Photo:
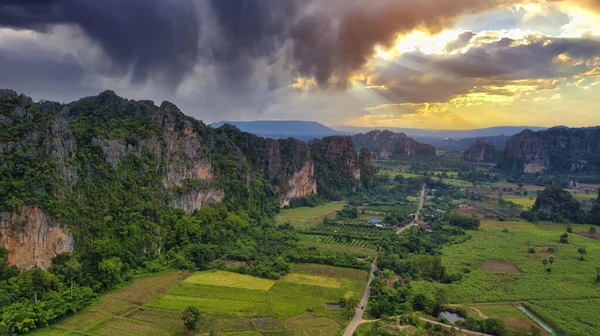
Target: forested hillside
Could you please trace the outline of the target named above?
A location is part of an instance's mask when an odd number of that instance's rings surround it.
[[[355,147],[350,137],[333,137],[326,140],[326,148],[314,142],[311,147],[296,139],[267,139],[241,132],[230,124],[214,129],[184,114],[173,104],[164,101],[159,107],[150,101],[132,101],[121,98],[109,91],[68,104],[45,102],[34,103],[30,98],[4,89],[0,94],[0,220],[0,325],[10,332],[25,332],[87,305],[97,293],[112,288],[136,273],[176,268],[194,270],[227,260],[252,261],[237,271],[274,279],[290,270],[287,262],[295,252],[302,255],[302,260],[311,261],[311,251],[300,250],[289,227],[275,227],[273,218],[280,208],[295,199],[338,196],[369,186],[374,174],[370,153],[351,151],[332,153],[331,148]],[[326,260],[336,260],[335,254]]]

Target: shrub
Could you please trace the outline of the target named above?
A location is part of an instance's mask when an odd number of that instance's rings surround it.
[[[569,243],[568,239],[568,235],[567,233],[563,233],[560,238],[560,243],[564,244],[568,244]]]
[[[532,254],[536,252],[537,251],[533,248],[529,248],[528,251],[528,253]]]

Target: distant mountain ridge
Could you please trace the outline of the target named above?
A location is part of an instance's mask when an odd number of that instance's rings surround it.
[[[396,133],[386,130],[382,131],[376,130],[363,134],[357,134],[352,137],[358,149],[365,147],[371,151],[374,159],[382,160],[409,157],[436,157],[436,148],[431,145],[420,143],[409,137],[403,133]]]
[[[336,135],[349,135],[349,133],[337,131],[318,122],[314,121],[288,120],[259,120],[257,121],[221,121],[211,124],[212,128],[217,128],[225,124],[230,124],[240,129],[241,131],[251,133],[259,136],[271,138],[286,138],[291,137],[306,141],[319,138]]]
[[[527,129],[534,131],[538,131],[547,129],[546,127],[524,126],[501,126],[497,127],[493,127],[468,130],[440,130],[424,129],[406,128],[380,127],[380,129],[384,129],[396,133],[403,133],[410,137],[422,141],[426,138],[445,139],[456,139],[497,136],[501,135],[510,136],[515,135]],[[367,133],[375,128],[369,127],[339,126],[331,126],[336,130],[355,134],[358,133]]]
[[[431,138],[427,138],[415,137],[415,140],[428,144],[434,145],[437,149],[448,150],[463,151],[467,150],[474,145],[479,142],[487,143],[494,146],[498,151],[503,151],[506,146],[506,144],[510,138],[510,136],[504,135],[499,135],[495,136],[476,137],[466,138],[462,138],[457,140],[449,138],[445,139]]]
[[[384,127],[380,130],[387,130],[394,133],[403,133],[419,142],[432,145],[439,149],[464,151],[477,142],[481,141],[492,144],[499,150],[503,150],[509,137],[528,129],[535,131],[546,130],[542,127],[518,126],[501,126],[469,130],[440,130],[405,128]],[[242,131],[269,138],[284,138],[293,137],[304,141],[336,135],[351,135],[370,132],[376,129],[370,127],[336,126],[329,127],[315,121],[291,120],[258,120],[254,121],[220,121],[210,124],[214,129],[226,124],[234,125]]]

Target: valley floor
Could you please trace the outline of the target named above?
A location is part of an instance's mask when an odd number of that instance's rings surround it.
[[[368,272],[359,270],[311,264],[294,265],[292,272],[276,281],[222,271],[207,271],[190,274],[182,272],[172,272],[137,279],[128,287],[103,296],[98,304],[61,321],[54,326],[38,331],[34,335],[145,335],[176,335],[184,332],[179,313],[189,305],[197,306],[206,315],[200,323],[202,332],[218,331],[224,335],[336,335],[347,321],[343,309],[325,307],[328,303],[335,304],[342,298],[356,294],[361,295],[365,288]]]
[[[569,235],[569,244],[559,244],[560,235],[567,229],[566,225],[546,223],[534,224],[526,222],[504,222],[485,220],[480,231],[470,232],[473,238],[463,243],[443,248],[443,262],[448,271],[455,273],[465,273],[462,280],[449,285],[424,282],[413,283],[417,286],[436,286],[446,291],[449,300],[454,304],[463,306],[475,317],[493,317],[502,319],[510,326],[531,326],[535,323],[516,307],[523,305],[553,327],[567,331],[573,335],[595,335],[600,328],[600,318],[597,314],[600,309],[600,285],[595,281],[597,274],[596,268],[600,265],[600,241],[583,236],[590,226],[582,225],[569,225],[575,233]],[[579,261],[579,248],[586,248],[585,261]],[[555,262],[544,265],[543,260],[549,260],[552,256]]]

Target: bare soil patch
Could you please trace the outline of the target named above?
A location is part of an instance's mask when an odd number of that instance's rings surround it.
[[[549,336],[552,334],[549,334],[546,330],[542,328],[536,323],[532,320],[528,318],[524,318],[514,319],[506,317],[501,317],[500,320],[502,320],[508,327],[512,329],[520,327],[524,327],[526,330],[530,330],[531,327],[534,326],[541,330],[541,335],[545,336]]]
[[[596,240],[600,240],[600,232],[597,232],[593,234],[593,235],[589,233],[576,233],[582,236],[584,236],[588,238]]]
[[[521,274],[520,270],[514,263],[498,261],[487,260],[481,268],[481,269],[493,273],[508,273]]]

